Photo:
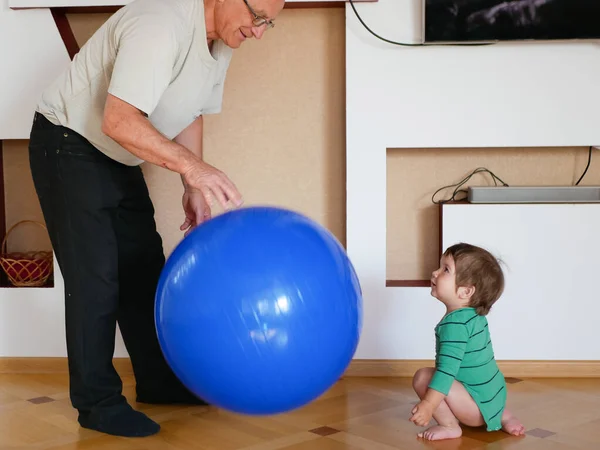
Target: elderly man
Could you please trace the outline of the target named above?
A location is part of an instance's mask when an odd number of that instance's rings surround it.
[[[167,365],[157,341],[153,314],[155,290],[164,262],[163,244],[155,226],[153,206],[139,165],[145,161],[180,173],[184,187],[183,204],[185,219],[180,229],[187,232],[210,217],[210,206],[215,199],[225,208],[241,206],[242,196],[226,175],[202,160],[203,115],[220,112],[225,78],[233,50],[248,38],[260,39],[284,6],[284,0],[136,0],[116,12],[83,47],[64,74],[44,91],[35,113],[29,149],[31,173],[65,284],[66,327],[71,399],[81,426],[117,436],[147,436],[159,432],[159,425],[129,405],[122,393],[122,382],[112,364],[117,321],[133,365],[138,402],[203,404],[182,385]]]

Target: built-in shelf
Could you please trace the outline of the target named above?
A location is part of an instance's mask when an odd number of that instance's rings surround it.
[[[411,288],[418,287],[430,287],[430,279],[416,280],[406,280],[386,279],[386,287],[407,287]],[[468,204],[467,200],[462,200],[458,201],[451,201],[438,205],[439,221],[438,253],[440,259],[443,252],[443,209],[444,205],[455,204]]]
[[[0,242],[1,244],[7,232],[6,223],[5,193],[4,172],[4,164],[3,141],[0,139]],[[54,288],[54,271],[52,272],[43,286],[29,287],[14,286],[10,281],[3,268],[0,267],[0,288],[25,289],[48,288]],[[2,250],[0,247],[0,253]]]

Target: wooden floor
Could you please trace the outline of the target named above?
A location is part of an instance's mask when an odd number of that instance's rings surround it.
[[[600,449],[600,379],[539,379],[527,380],[509,379],[509,405],[524,423],[528,435],[518,438],[500,432],[488,433],[478,429],[465,429],[462,439],[426,443],[415,436],[419,429],[407,420],[417,399],[412,390],[409,378],[344,378],[318,400],[295,412],[268,418],[252,418],[235,415],[210,407],[183,407],[140,405],[134,403],[133,379],[125,378],[125,393],[135,407],[145,412],[162,426],[161,433],[148,438],[136,439],[116,438],[80,428],[76,421],[76,414],[69,403],[66,377],[62,375],[0,375],[0,450],[26,449],[65,450],[69,449],[152,450],[164,449],[265,450],[324,450],[353,449],[376,450],[401,449],[463,449],[467,450],[500,449],[531,450]]]

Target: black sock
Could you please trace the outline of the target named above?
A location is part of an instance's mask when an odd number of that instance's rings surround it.
[[[146,437],[160,432],[160,425],[153,421],[143,413],[135,410],[128,404],[107,408],[99,408],[87,413],[80,413],[78,421],[82,427],[105,433],[111,435],[126,437]]]

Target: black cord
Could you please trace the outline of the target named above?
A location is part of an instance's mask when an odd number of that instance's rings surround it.
[[[435,204],[442,204],[454,201],[465,201],[468,197],[468,190],[460,188],[471,179],[474,174],[485,172],[491,175],[496,187],[499,181],[505,188],[510,186],[488,169],[483,167],[481,167],[476,169],[459,182],[455,184],[442,187],[435,191],[432,197],[432,202]],[[452,188],[450,187],[455,187],[451,197],[443,200],[435,200],[436,194],[445,189]],[[591,164],[592,152],[594,147],[590,146],[589,148],[587,164],[581,176],[575,184],[577,187],[586,174]],[[463,198],[457,198],[457,194],[464,194]]]
[[[468,193],[467,189],[460,189],[472,176],[478,173],[484,172],[488,173],[492,176],[495,186],[498,186],[497,180],[505,187],[510,186],[502,180],[487,168],[480,167],[476,169],[472,172],[466,177],[457,184],[449,185],[438,189],[432,196],[432,202],[435,204],[442,204],[447,203],[451,201],[462,201],[467,199]],[[438,192],[451,187],[455,187],[451,197],[447,199],[443,200],[435,201],[435,196]],[[464,193],[465,197],[458,199],[455,197],[460,193]]]
[[[387,43],[400,46],[404,46],[415,47],[429,45],[433,45],[435,44],[415,43],[404,43],[390,40],[383,37],[377,34],[369,28],[360,16],[355,8],[353,0],[348,0],[357,18],[367,31],[377,38]],[[471,46],[492,45],[496,42],[487,42],[485,43],[464,43],[442,44],[436,44],[439,45],[462,46]]]
[[[590,146],[589,149],[588,159],[586,167],[584,171],[577,182],[575,184],[576,186],[579,185],[579,184],[586,174],[590,165],[591,161],[592,155],[593,146]]]

